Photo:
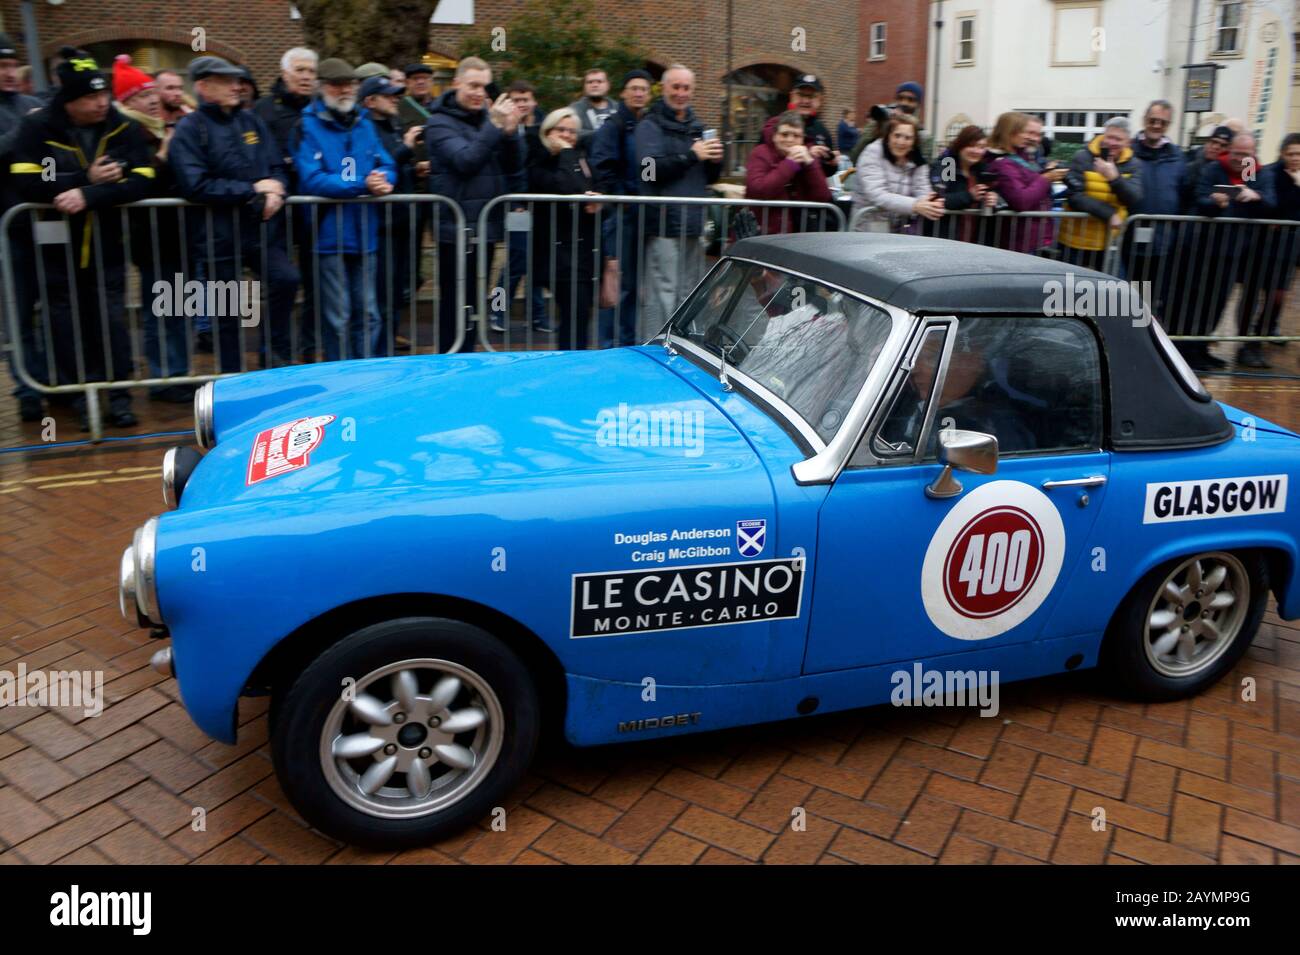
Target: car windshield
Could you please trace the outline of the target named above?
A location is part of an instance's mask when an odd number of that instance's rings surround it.
[[[672,332],[723,359],[730,370],[738,370],[782,399],[827,442],[834,437],[889,336],[893,321],[887,312],[849,294],[773,268],[750,263],[725,260],[701,285],[674,320]]]

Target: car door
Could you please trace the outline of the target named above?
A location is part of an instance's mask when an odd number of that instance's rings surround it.
[[[1110,455],[1101,450],[1103,400],[1099,343],[1091,327],[1077,319],[983,317],[931,319],[919,324],[884,403],[827,496],[819,514],[818,553],[805,672],[823,672],[1034,640],[1087,550],[1090,534],[1105,499]],[[945,498],[926,493],[943,469],[937,463],[938,432],[944,428],[995,434],[1000,446],[996,474],[955,473],[961,492]]]

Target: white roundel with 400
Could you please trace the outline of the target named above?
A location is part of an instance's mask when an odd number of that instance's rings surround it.
[[[1056,507],[1043,492],[1023,482],[1001,480],[983,484],[960,499],[936,529],[925,555],[921,577],[923,604],[934,625],[955,639],[980,640],[1000,635],[1027,620],[1049,595],[1059,575],[1065,552],[1065,529]]]

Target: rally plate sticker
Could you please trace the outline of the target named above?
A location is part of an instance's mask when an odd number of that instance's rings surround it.
[[[781,559],[573,574],[571,637],[575,639],[779,620],[797,618],[800,614],[805,562],[801,556]]]
[[[322,442],[326,426],[335,420],[334,414],[301,418],[260,432],[255,439],[249,460],[246,487],[288,472],[308,466],[310,453]]]

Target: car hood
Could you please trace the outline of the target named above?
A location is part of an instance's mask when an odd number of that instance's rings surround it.
[[[182,510],[307,493],[318,494],[404,486],[462,488],[467,484],[526,484],[562,474],[566,481],[624,477],[643,471],[720,472],[754,465],[755,451],[713,401],[639,347],[599,351],[413,356],[290,367],[217,380],[213,397],[216,446],[204,457],[183,489]]]

